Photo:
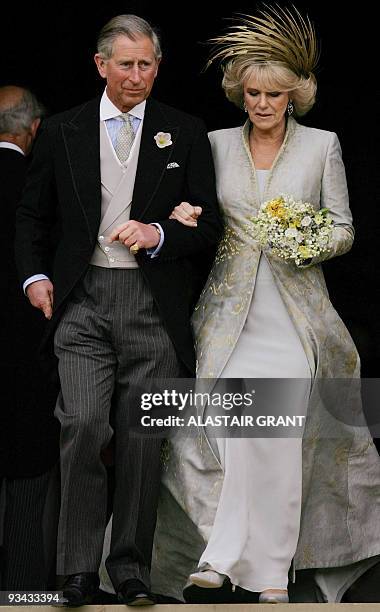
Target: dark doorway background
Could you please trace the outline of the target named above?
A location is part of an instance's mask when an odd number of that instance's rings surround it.
[[[96,35],[102,25],[114,15],[131,12],[146,18],[161,31],[164,57],[154,91],[156,98],[204,118],[209,130],[238,125],[244,121],[244,114],[226,101],[220,86],[220,72],[215,68],[201,74],[208,51],[204,41],[222,31],[233,13],[249,13],[254,10],[255,2],[222,3],[226,8],[205,2],[185,2],[108,2],[104,8],[81,2],[31,2],[23,8],[17,1],[2,7],[1,63],[1,84],[17,83],[31,88],[52,113],[67,109],[101,92],[103,84],[97,74],[92,58],[95,51]],[[356,230],[355,246],[349,254],[327,263],[324,268],[332,300],[352,334],[361,354],[363,376],[379,376],[380,348],[380,306],[379,221],[380,191],[378,161],[379,140],[378,133],[380,99],[378,85],[378,23],[368,3],[350,5],[331,2],[297,0],[297,6],[308,13],[314,22],[322,44],[322,55],[317,75],[319,87],[316,107],[301,122],[308,125],[337,132],[342,145]]]

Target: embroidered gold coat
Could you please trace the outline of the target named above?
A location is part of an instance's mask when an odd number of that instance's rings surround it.
[[[330,252],[304,268],[297,268],[265,251],[276,284],[300,337],[313,374],[313,382],[303,443],[303,486],[300,536],[294,562],[294,569],[328,568],[346,565],[380,554],[380,461],[362,416],[359,383],[360,370],[359,357],[350,335],[331,303],[319,261],[348,252],[353,242],[352,218],[349,208],[345,174],[338,138],[334,133],[303,127],[290,117],[284,141],[268,177],[264,201],[284,193],[313,204],[315,208],[328,207],[334,220],[333,239]],[[255,170],[248,147],[249,123],[243,127],[218,131],[210,134],[216,171],[218,195],[226,226],[214,265],[193,317],[198,363],[198,378],[218,378],[233,351],[245,322],[254,289],[261,249],[245,229],[250,217],[257,213],[260,203]],[[164,474],[153,567],[153,582],[158,590],[179,597],[179,585],[195,567],[211,531],[223,477],[221,469],[204,434],[200,433],[198,438],[185,438],[182,434],[173,438]],[[173,566],[166,565],[170,556]]]

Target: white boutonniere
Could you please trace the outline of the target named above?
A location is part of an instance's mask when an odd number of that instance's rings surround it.
[[[172,145],[171,135],[170,133],[158,132],[154,137],[156,144],[159,148],[163,148]]]

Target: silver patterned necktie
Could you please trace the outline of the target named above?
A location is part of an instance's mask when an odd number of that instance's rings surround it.
[[[128,113],[121,113],[120,117],[122,118],[122,125],[119,131],[115,148],[115,151],[120,162],[123,163],[128,159],[133,143],[135,135],[131,122],[130,117]]]

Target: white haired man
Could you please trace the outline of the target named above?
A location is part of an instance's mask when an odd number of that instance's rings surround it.
[[[2,408],[0,416],[0,481],[5,489],[5,505],[3,535],[3,564],[0,583],[3,590],[45,590],[53,586],[55,547],[56,533],[47,529],[44,518],[54,468],[59,458],[59,427],[53,415],[56,391],[43,374],[37,357],[38,349],[46,324],[40,313],[31,309],[22,293],[17,275],[14,253],[14,242],[16,210],[24,184],[31,149],[44,109],[31,92],[21,87],[9,85],[0,88],[0,194],[2,221],[0,233],[3,252],[3,285],[4,297],[0,317],[0,362],[2,377],[8,383],[2,387]]]

